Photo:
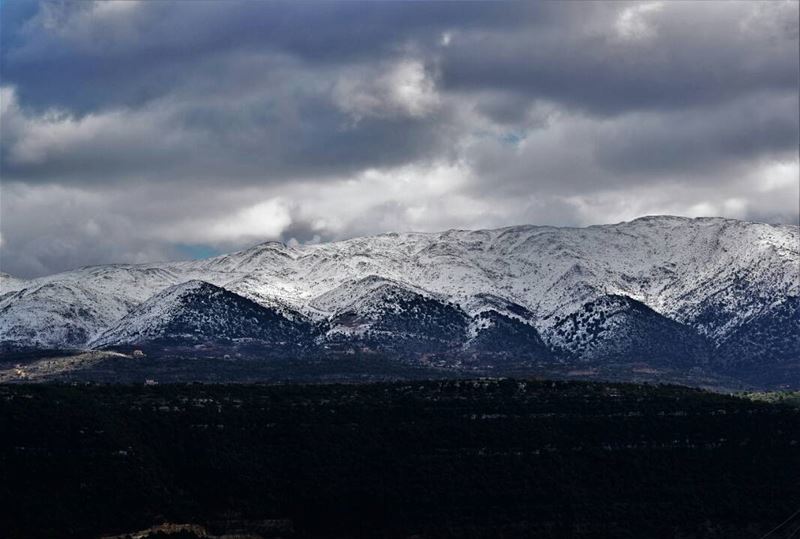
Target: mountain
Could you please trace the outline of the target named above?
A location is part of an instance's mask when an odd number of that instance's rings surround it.
[[[238,252],[202,260],[131,265],[123,264],[90,267],[25,281],[6,279],[0,301],[0,345],[6,350],[26,348],[85,348],[165,289],[197,279],[243,297],[294,322],[316,326],[318,345],[333,341],[341,348],[351,339],[354,346],[380,349],[494,354],[503,351],[542,350],[536,337],[568,361],[604,361],[603,357],[643,358],[655,354],[668,364],[719,365],[730,363],[726,348],[737,348],[735,335],[757,325],[784,299],[800,296],[800,233],[797,226],[754,223],[729,219],[652,216],[612,225],[571,228],[526,225],[489,230],[453,230],[437,233],[390,233],[329,243],[291,246],[271,241]],[[610,319],[601,323],[586,311],[588,305],[602,310]],[[797,357],[790,342],[774,341],[790,360]],[[685,348],[664,341],[654,348],[653,339],[679,339]],[[596,326],[605,332],[590,337],[583,331]]]
[[[518,318],[493,310],[484,310],[474,316],[470,328],[470,337],[465,348],[481,355],[491,354],[513,360],[528,360],[549,362],[553,360],[553,355],[548,347],[542,339],[535,326]]]
[[[485,312],[491,311],[528,324],[533,324],[537,317],[529,310],[521,305],[502,297],[486,293],[480,293],[469,297],[462,301],[461,305],[470,315],[475,316]]]
[[[155,293],[183,280],[182,275],[157,266],[108,265],[85,268],[32,280],[25,281],[23,288],[0,295],[0,350],[29,349],[33,348],[46,349],[82,348]]]
[[[561,319],[554,325],[550,342],[559,351],[571,358],[590,363],[624,363],[639,362],[661,367],[680,367],[705,366],[709,360],[710,347],[707,341],[690,328],[667,318],[640,302],[622,295],[607,295],[587,303],[573,313]]]
[[[104,294],[91,286],[85,286],[76,280],[37,283],[20,290],[9,292],[0,297],[0,351],[7,349],[68,349],[85,347],[101,328],[109,327],[133,309],[138,303],[118,294]]]
[[[726,339],[719,348],[717,358],[719,369],[735,374],[745,373],[759,377],[778,379],[777,372],[789,379],[800,379],[800,303],[800,297],[790,296],[776,301],[766,310],[743,324]]]
[[[356,344],[380,351],[389,350],[402,355],[409,353],[431,353],[457,349],[465,339],[469,318],[457,305],[396,282],[378,277],[372,276],[356,281],[349,281],[314,299],[311,305],[322,311],[328,310],[332,312],[328,325],[327,340],[332,343]]]
[[[26,280],[17,278],[10,275],[6,273],[0,272],[0,298],[7,293],[25,288],[26,284]]]
[[[281,312],[260,305],[248,299],[216,286],[199,280],[192,280],[166,289],[141,304],[112,327],[90,343],[93,348],[114,348],[135,347],[151,349],[163,348],[233,345],[245,345],[251,348],[255,345],[265,354],[271,354],[277,349],[284,353],[294,353],[314,340],[314,328],[310,323],[287,318]]]

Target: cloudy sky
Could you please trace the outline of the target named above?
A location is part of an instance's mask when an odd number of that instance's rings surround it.
[[[0,85],[0,270],[20,276],[37,276],[88,264],[202,257],[269,239],[307,243],[388,231],[494,227],[525,223],[578,226],[622,221],[646,214],[710,215],[797,224],[800,193],[798,174],[798,2],[490,3],[301,3],[171,1],[35,2],[1,0]]]

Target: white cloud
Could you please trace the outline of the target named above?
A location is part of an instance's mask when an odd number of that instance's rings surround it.
[[[218,216],[182,218],[178,216],[153,232],[163,236],[173,242],[186,243],[201,243],[238,245],[243,243],[278,239],[292,221],[288,205],[283,200],[276,198],[266,200],[239,208],[228,214]]]
[[[51,35],[60,38],[81,49],[90,50],[97,47],[110,48],[118,48],[137,41],[144,29],[136,15],[146,3],[141,0],[94,0],[96,1],[71,3],[67,2],[42,2],[38,13],[29,23],[25,29],[28,32],[34,32],[40,29]],[[48,51],[29,48],[21,50],[22,54],[34,54],[45,53]]]
[[[655,37],[657,30],[654,21],[652,21],[652,16],[663,9],[663,2],[645,2],[626,7],[620,11],[615,23],[615,28],[618,36],[625,40],[640,40],[649,39]]]
[[[124,16],[139,8],[142,4],[144,0],[95,0],[92,7],[92,11],[95,16],[105,17],[108,16]]]
[[[2,129],[5,155],[10,164],[24,166],[38,165],[65,159],[79,162],[88,155],[103,161],[103,151],[108,150],[121,156],[126,150],[133,151],[132,156],[139,156],[142,149],[151,155],[165,154],[183,134],[166,126],[169,119],[167,112],[158,106],[133,111],[125,109],[110,110],[77,117],[67,111],[52,108],[36,114],[20,108],[15,89],[3,86],[0,90]],[[82,164],[89,165],[88,158]]]
[[[742,198],[734,197],[723,200],[721,211],[717,214],[735,218],[744,218],[747,216],[748,206],[749,206],[748,201]]]
[[[460,192],[472,173],[463,163],[447,163],[441,162],[382,169],[369,169],[353,177],[327,183],[314,189],[303,186],[296,186],[297,213],[300,218],[313,224],[328,236],[345,236],[370,233],[370,229],[378,231],[405,230],[435,230],[467,223],[481,223],[484,215],[492,212],[491,204],[464,195]]]
[[[182,244],[209,243],[223,251],[266,239],[328,240],[386,231],[492,227],[522,223],[581,225],[631,219],[643,214],[716,215],[796,223],[800,187],[797,154],[797,2],[748,4],[646,2],[592,4],[577,10],[555,3],[542,10],[519,2],[454,7],[443,19],[429,20],[411,6],[397,21],[374,10],[366,32],[357,7],[343,2],[326,14],[260,2],[243,11],[209,2],[47,3],[10,38],[4,81],[19,88],[1,87],[3,262],[14,274],[36,275],[83,264],[181,257]],[[290,22],[312,14],[333,31],[302,34]],[[480,20],[467,12],[473,7],[488,14]],[[240,31],[234,41],[219,38]]]
[[[755,36],[764,35],[770,36],[774,39],[778,39],[784,36],[798,38],[798,25],[797,0],[775,0],[768,2],[757,2],[747,5],[748,13],[739,21],[739,27],[742,32]]]
[[[288,208],[284,202],[278,199],[272,199],[244,208],[233,215],[214,222],[202,236],[201,241],[209,241],[213,242],[250,239],[278,238],[287,226],[291,223],[291,219]]]
[[[339,78],[334,88],[333,97],[336,104],[356,121],[366,117],[385,117],[402,116],[422,118],[437,108],[440,102],[434,78],[421,61],[406,59],[381,68],[379,74],[369,70],[353,73],[348,73]]]
[[[800,161],[796,160],[770,162],[760,168],[756,171],[754,180],[758,185],[760,192],[768,192],[782,190],[788,190],[792,188],[800,188]]]

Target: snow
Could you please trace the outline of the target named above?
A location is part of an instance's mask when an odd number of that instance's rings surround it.
[[[628,295],[668,317],[691,325],[713,339],[719,341],[779,297],[800,294],[800,234],[797,226],[764,224],[725,219],[657,216],[611,225],[571,228],[526,225],[489,230],[453,230],[437,233],[391,233],[324,244],[290,246],[270,241],[239,252],[203,260],[135,265],[120,264],[90,267],[27,281],[0,275],[0,341],[55,347],[70,336],[86,333],[86,342],[114,324],[142,302],[171,286],[198,278],[288,314],[322,320],[344,310],[378,286],[395,286],[427,296],[453,301],[473,315],[490,305],[512,302],[528,309],[535,327],[546,333],[557,321],[595,298],[610,294]],[[710,322],[701,315],[713,308],[726,315]]]
[[[201,288],[205,283],[199,280],[192,280],[169,287],[158,293],[135,308],[112,327],[97,338],[92,340],[90,344],[96,346],[117,342],[124,342],[126,338],[155,337],[162,328],[159,322],[166,319],[170,311],[181,308],[181,299],[192,292]]]
[[[17,278],[5,273],[0,272],[0,298],[7,293],[23,289],[27,284],[26,280]]]

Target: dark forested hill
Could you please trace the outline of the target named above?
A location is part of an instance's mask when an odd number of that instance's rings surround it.
[[[509,380],[450,381],[349,385],[242,385],[84,386],[22,385],[0,386],[0,535],[5,538],[88,537],[131,532],[166,522],[190,524],[211,534],[248,533],[252,536],[308,538],[378,537],[704,538],[758,538],[800,506],[800,410],[678,387]]]

